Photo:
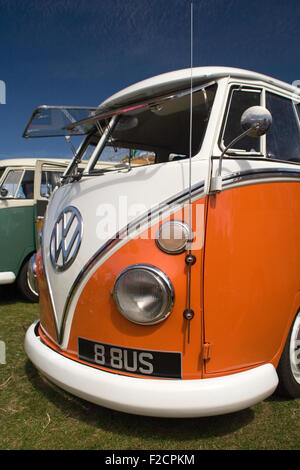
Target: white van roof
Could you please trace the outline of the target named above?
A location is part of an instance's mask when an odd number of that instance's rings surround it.
[[[184,69],[166,73],[141,81],[122,90],[113,95],[100,104],[95,114],[101,114],[111,110],[117,109],[130,104],[167,94],[177,90],[189,88],[191,81],[191,69]],[[198,67],[192,69],[193,86],[196,86],[225,77],[234,77],[239,79],[260,81],[269,83],[292,93],[298,93],[299,89],[292,85],[265,75],[258,73],[242,69],[226,67],[213,67]]]

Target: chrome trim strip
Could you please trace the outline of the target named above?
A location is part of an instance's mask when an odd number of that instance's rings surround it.
[[[262,169],[248,170],[237,172],[222,178],[223,184],[223,189],[229,189],[236,185],[237,187],[239,183],[245,183],[242,185],[252,184],[256,184],[258,180],[262,182],[266,182],[268,180],[273,178],[278,179],[288,180],[293,179],[297,180],[300,179],[300,169],[286,168],[280,168],[266,168]]]

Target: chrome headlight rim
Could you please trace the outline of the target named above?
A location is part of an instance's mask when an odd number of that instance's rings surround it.
[[[115,280],[114,287],[112,292],[113,298],[118,309],[121,314],[128,320],[133,323],[140,325],[146,326],[150,326],[155,325],[165,320],[170,314],[174,305],[175,297],[175,292],[171,281],[165,273],[155,266],[147,264],[134,264],[123,269],[119,274]],[[168,303],[163,311],[159,314],[157,319],[150,321],[141,321],[133,320],[121,306],[119,302],[118,297],[116,292],[118,283],[123,276],[127,273],[133,270],[145,270],[149,272],[153,275],[160,285],[164,287],[168,295],[169,299]]]
[[[190,227],[187,223],[174,219],[176,220],[170,220],[165,222],[161,224],[157,232],[155,241],[158,248],[162,251],[168,254],[175,255],[180,254],[187,250],[187,246],[190,241],[191,243],[192,237],[192,231]],[[162,243],[160,239],[163,230],[168,226],[173,226],[178,226],[182,228],[184,233],[185,233],[185,241],[184,245],[176,250],[172,250],[165,247]]]

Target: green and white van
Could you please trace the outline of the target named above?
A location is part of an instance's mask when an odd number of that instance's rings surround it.
[[[32,302],[38,301],[38,295],[28,275],[28,267],[31,256],[36,252],[38,245],[38,234],[41,228],[44,215],[50,194],[60,182],[60,178],[64,172],[69,162],[61,159],[37,159],[25,158],[23,159],[12,159],[0,160],[0,238],[1,242],[0,249],[0,285],[16,283],[23,297]]]

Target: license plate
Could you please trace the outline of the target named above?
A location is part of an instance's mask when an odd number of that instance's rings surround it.
[[[78,356],[80,360],[112,370],[117,371],[131,373],[136,375],[166,378],[181,378],[181,353],[177,352],[171,352],[147,350],[127,348],[104,343],[95,342],[78,337]]]

